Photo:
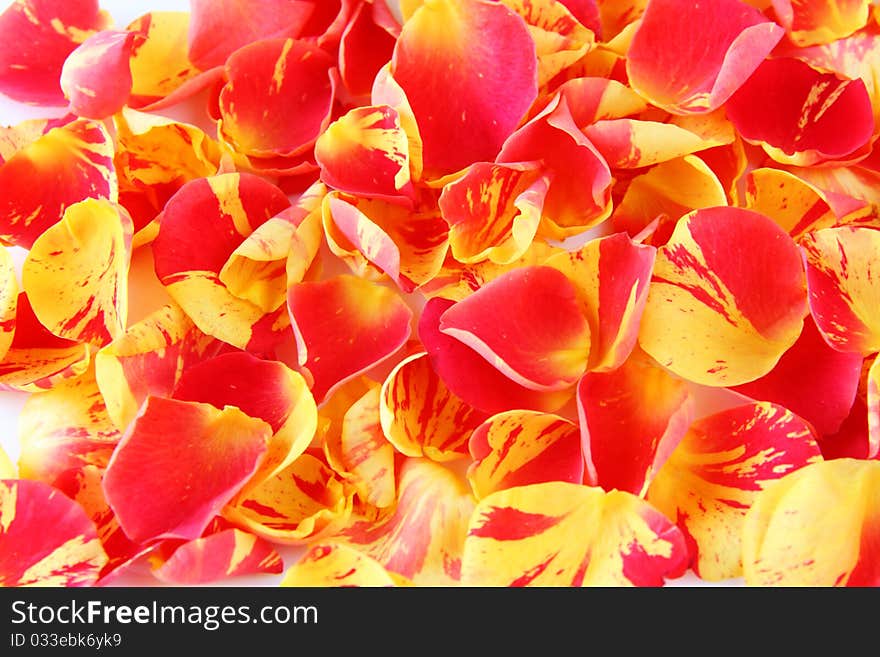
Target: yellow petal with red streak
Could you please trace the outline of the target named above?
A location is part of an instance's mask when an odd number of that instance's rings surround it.
[[[361,552],[344,544],[327,542],[314,545],[295,563],[287,570],[280,584],[281,587],[389,587],[398,585],[397,579],[376,560]]]

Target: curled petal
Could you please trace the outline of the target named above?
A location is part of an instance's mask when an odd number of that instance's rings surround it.
[[[102,119],[116,113],[127,103],[131,91],[132,79],[129,60],[135,41],[136,33],[127,31],[109,30],[96,33],[75,49],[65,61],[60,78],[60,85],[69,102],[69,110],[78,116],[95,119]]]
[[[580,232],[604,220],[611,211],[610,202],[611,173],[605,160],[592,143],[577,126],[565,99],[560,95],[553,98],[544,110],[510,136],[504,143],[496,161],[504,163],[531,161],[543,161],[545,172],[552,176],[543,207],[543,214],[548,224],[541,229],[553,237],[563,237]]]
[[[547,482],[498,491],[480,501],[471,518],[462,561],[462,584],[473,586],[662,586],[666,578],[680,577],[687,566],[688,558],[683,538],[678,528],[644,501],[623,491],[604,492],[600,489],[566,482]]]
[[[245,46],[234,53],[226,62],[226,83],[219,95],[220,127],[225,140],[241,153],[257,157],[292,156],[308,150],[329,122],[334,98],[334,87],[330,71],[333,61],[325,51],[305,41],[290,39],[268,39]],[[297,121],[288,120],[290,111],[296,111]]]
[[[827,343],[838,351],[848,351],[867,355],[880,351],[880,315],[876,310],[880,305],[880,281],[874,265],[880,245],[880,231],[867,228],[841,227],[823,229],[805,235],[800,242],[806,265],[810,310]]]
[[[291,205],[286,196],[278,187],[252,174],[229,173],[188,182],[165,205],[158,235],[153,244],[156,274],[171,296],[203,332],[243,349],[264,347],[266,342],[277,342],[279,334],[286,328],[286,313],[281,309],[270,315],[249,301],[236,296],[224,285],[219,276],[230,255],[258,227]]]
[[[880,530],[880,462],[851,459],[837,459],[810,464],[759,493],[746,516],[743,531],[743,567],[746,584],[756,586],[880,586],[880,573],[877,568]]]
[[[315,382],[312,391],[316,401],[321,402],[332,389],[388,358],[403,346],[410,334],[410,323],[412,312],[403,300],[392,290],[353,276],[341,275],[324,281],[297,283],[289,289],[288,306],[297,343],[299,364],[308,370]]]
[[[576,287],[590,326],[591,342],[589,368],[595,371],[613,370],[624,362],[636,344],[640,320],[646,303],[649,283],[656,254],[656,248],[632,242],[623,232],[614,235],[590,241],[580,249],[548,258],[544,265],[561,271]]]
[[[709,112],[721,106],[750,76],[783,36],[783,30],[755,9],[737,0],[713,0],[697,3],[690,0],[651,0],[632,39],[627,55],[627,71],[632,87],[655,105],[677,114]]]
[[[18,101],[37,104],[64,105],[66,101],[58,81],[65,60],[71,52],[94,32],[105,28],[110,22],[108,13],[100,10],[98,0],[39,0],[35,1],[15,0],[0,16],[0,92]]]
[[[449,239],[453,258],[462,263],[472,263],[487,259],[500,264],[509,264],[524,254],[534,238],[540,222],[545,198],[550,184],[550,176],[542,172],[539,162],[505,164],[477,163],[470,166],[462,177],[445,185],[438,203],[444,219],[449,225]]]
[[[0,240],[27,248],[48,228],[60,220],[65,209],[75,203],[89,198],[117,200],[117,182],[113,162],[113,141],[103,124],[85,119],[77,119],[65,125],[53,128],[17,152],[0,166]]]
[[[137,543],[158,538],[197,539],[211,520],[256,471],[265,453],[272,430],[264,421],[249,417],[233,406],[220,410],[208,404],[150,397],[114,452],[103,480],[105,495],[127,536]]]
[[[338,523],[343,523],[350,515],[352,503],[351,494],[325,463],[306,452],[284,470],[256,485],[251,486],[223,509],[223,516],[232,523],[273,543],[284,544],[301,544],[332,532]]]
[[[786,30],[790,39],[798,46],[805,46],[828,43],[848,36],[865,26],[869,19],[870,0],[803,0],[796,2],[789,0],[772,0],[772,5],[776,16],[780,23]]]
[[[186,543],[175,549],[171,556],[158,568],[153,571],[159,580],[181,586],[189,586],[208,583],[240,576],[266,573],[275,574],[281,573],[283,568],[281,557],[270,543],[252,534],[236,529],[227,529]]]
[[[401,361],[388,376],[382,386],[380,407],[382,431],[389,442],[401,453],[415,457],[425,456],[436,461],[445,461],[459,458],[467,454],[467,444],[471,431],[484,419],[483,415],[452,393],[433,369],[428,354],[423,351]]]
[[[486,285],[472,295],[445,311],[440,319],[440,332],[457,339],[473,349],[506,376],[520,385],[537,390],[558,390],[572,385],[585,371],[590,350],[590,327],[581,311],[575,287],[562,273],[549,267],[528,267],[514,270]]]
[[[440,465],[424,459],[407,459],[400,468],[398,484],[398,502],[395,506],[383,511],[374,518],[353,517],[337,534],[335,539],[361,551],[375,560],[389,571],[410,579],[417,585],[444,586],[457,584],[460,576],[462,550],[468,522],[475,504],[464,483],[450,471]]]
[[[694,414],[694,401],[684,381],[674,377],[639,350],[618,368],[609,372],[589,372],[578,382],[577,403],[583,452],[586,459],[586,483],[608,490],[618,489],[643,497],[651,481],[685,434]]]
[[[502,4],[483,0],[431,0],[421,6],[404,25],[395,47],[391,65],[391,75],[403,90],[415,116],[424,146],[424,168],[429,175],[434,176],[455,172],[476,161],[492,161],[511,132],[515,129],[537,95],[537,64],[534,43],[523,20]],[[498,57],[499,47],[503,47],[504,57]],[[437,30],[436,25],[444,25],[444,30]]]
[[[380,422],[380,391],[378,386],[371,386],[362,397],[354,402],[345,413],[341,425],[341,432],[326,435],[324,445],[329,464],[353,485],[359,496],[370,505],[380,508],[391,506],[396,500],[395,458],[394,447],[384,436]]]
[[[705,580],[713,581],[742,576],[740,534],[746,514],[759,491],[774,485],[785,475],[822,458],[810,427],[806,422],[786,409],[769,403],[754,403],[732,408],[704,418],[694,423],[658,473],[648,491],[648,500],[680,525],[693,547],[695,571]]]
[[[0,585],[18,587],[25,586],[78,587],[94,585],[108,557],[102,548],[94,525],[81,507],[53,487],[38,481],[6,479],[0,481]]]
[[[526,485],[551,481],[582,482],[584,462],[580,447],[580,434],[576,424],[557,415],[514,410],[492,416],[473,431],[469,440],[469,451],[474,460],[467,470],[468,479],[477,499],[484,498],[496,491]]]
[[[159,309],[141,321],[128,327],[125,332],[100,350],[95,356],[96,378],[107,407],[107,413],[118,428],[123,429],[134,419],[142,403],[150,396],[169,397],[182,373],[194,364],[212,356],[221,345],[218,341],[200,331],[175,303]]]
[[[803,269],[796,246],[789,236],[768,217],[744,209],[721,207],[694,211],[680,219],[670,240],[658,253],[639,336],[641,347],[662,365],[678,375],[697,383],[713,386],[737,385],[758,378],[770,371],[785,351],[793,345],[801,331],[807,309]],[[749,258],[744,261],[732,247],[748,248]]]
[[[760,144],[771,158],[781,163],[808,166],[827,161],[857,157],[874,133],[873,109],[864,82],[860,79],[851,80],[835,73],[821,71],[796,58],[782,57],[765,61],[730,99],[726,106],[727,115],[744,138],[751,143]],[[760,104],[762,111],[755,110]]]
[[[811,423],[819,436],[836,433],[850,413],[857,392],[863,357],[857,353],[836,351],[828,345],[817,328],[815,322],[811,318],[806,320],[801,335],[792,347],[784,353],[775,367],[765,376],[732,389],[755,400],[773,402],[790,410]]]
[[[570,396],[570,392],[565,390],[556,392],[537,391],[523,386],[509,378],[492,364],[465,344],[441,331],[441,319],[448,309],[455,307],[456,303],[437,297],[429,300],[424,307],[419,322],[419,336],[429,355],[432,367],[451,392],[476,409],[490,414],[518,408],[554,412],[563,406]]]
[[[410,169],[408,139],[395,109],[386,105],[354,108],[332,123],[319,137],[315,146],[315,159],[321,167],[321,179],[326,185],[349,194],[388,198],[411,195]]]
[[[644,99],[624,84],[615,80],[598,77],[581,77],[568,80],[559,86],[556,91],[564,98],[576,125],[582,130],[599,121],[619,119],[644,112],[649,107]]]
[[[341,543],[320,543],[313,546],[294,564],[286,571],[280,586],[285,587],[389,587],[399,585],[401,577],[389,572],[376,560],[353,548]]]
[[[127,213],[118,206],[106,201],[90,199],[72,205],[65,210],[62,220],[45,231],[34,243],[23,265],[22,281],[35,315],[51,332],[60,337],[102,346],[124,333],[128,309],[128,273],[131,257],[132,222]]]
[[[224,354],[195,365],[182,374],[172,393],[174,399],[208,403],[219,409],[229,406],[236,407],[252,418],[263,420],[272,428],[273,434],[269,441],[267,454],[263,458],[255,480],[271,477],[283,470],[305,451],[311,442],[317,428],[317,408],[304,378],[280,362],[259,359],[244,351]]]

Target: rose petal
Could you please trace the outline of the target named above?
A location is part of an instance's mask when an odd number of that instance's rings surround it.
[[[391,59],[395,43],[400,31],[400,25],[384,0],[357,3],[341,37],[339,48],[339,67],[341,79],[350,94],[356,98],[369,98],[376,74]]]
[[[281,573],[283,568],[281,557],[270,543],[251,534],[237,529],[229,529],[185,543],[176,549],[167,561],[153,572],[159,580],[181,586],[189,586],[208,583],[246,575],[253,575],[265,573],[276,574]]]
[[[13,343],[16,323],[17,303],[19,292],[19,286],[15,269],[15,264],[8,250],[4,246],[0,251],[0,359],[1,361]]]
[[[69,110],[78,116],[94,119],[102,119],[116,113],[127,103],[132,88],[132,80],[129,61],[135,42],[136,34],[128,31],[106,30],[92,35],[74,50],[65,61],[61,72],[60,81],[61,88],[69,102]]]
[[[827,43],[850,35],[865,26],[868,21],[871,2],[867,0],[801,0],[797,2],[790,0],[771,0],[775,14],[779,22],[786,30],[790,39],[799,46]]]
[[[462,566],[462,584],[471,586],[662,586],[666,578],[678,577],[685,571],[688,557],[681,532],[661,514],[639,498],[620,491],[605,492],[600,489],[564,482],[548,482],[499,491],[481,500],[472,516],[465,545]]]
[[[355,549],[344,544],[336,543],[321,543],[311,547],[302,557],[286,571],[280,587],[388,587],[400,585],[401,577],[387,571],[378,561]]]

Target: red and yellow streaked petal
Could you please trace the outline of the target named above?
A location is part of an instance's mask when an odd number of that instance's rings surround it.
[[[362,500],[378,509],[388,507],[396,503],[395,453],[394,446],[385,438],[380,421],[380,389],[378,385],[370,388],[350,406],[343,416],[340,432],[329,433],[325,436],[324,451],[330,466],[351,483]]]
[[[421,352],[402,360],[395,367],[382,384],[380,409],[381,417],[381,428],[388,441],[400,452],[408,456],[417,457],[424,456],[439,462],[461,458],[467,454],[467,444],[471,431],[478,426],[485,416],[455,395],[435,372],[427,353]]]
[[[283,470],[304,452],[311,442],[317,428],[317,407],[304,378],[281,362],[259,359],[245,352],[233,352],[220,355],[195,365],[181,374],[172,394],[172,398],[187,401],[208,403],[221,410],[228,406],[236,407],[252,418],[263,420],[272,428],[273,433],[254,479],[259,480],[273,476]]]
[[[60,479],[70,473],[75,473],[86,466],[105,467],[122,435],[110,419],[92,369],[78,378],[58,384],[50,390],[32,393],[26,400],[19,414],[19,470],[23,478],[38,480],[60,488]]]
[[[467,471],[468,480],[477,499],[482,499],[494,492],[519,486],[554,481],[581,483],[584,473],[584,462],[579,429],[576,424],[557,415],[529,411],[513,410],[492,416],[474,430],[469,438],[469,450],[473,460]]]
[[[373,82],[378,72],[391,58],[396,40],[400,32],[400,25],[385,0],[374,2],[357,4],[341,36],[339,46],[339,72],[346,89],[356,99],[368,99],[371,93]]]
[[[53,128],[17,152],[0,166],[0,236],[5,242],[28,248],[48,228],[60,220],[66,208],[73,204],[89,198],[116,200],[118,191],[117,180],[113,163],[113,140],[102,123],[84,119],[78,119],[64,125]]]
[[[108,26],[111,17],[105,12],[100,10],[98,0],[81,0],[73,3],[68,0],[15,0],[0,16],[0,92],[18,101],[46,105],[65,105],[65,99],[58,81],[63,65],[70,53],[93,33]]]
[[[17,478],[17,469],[1,445],[0,447],[0,479],[13,479]]]
[[[508,264],[518,259],[525,253],[535,236],[541,219],[543,204],[550,185],[550,177],[542,172],[540,162],[502,164],[476,163],[468,168],[462,177],[445,185],[438,203],[444,219],[449,225],[449,239],[453,258],[462,263],[473,263],[488,259],[499,264]]]
[[[344,523],[351,513],[352,503],[352,493],[323,461],[309,453],[304,453],[283,471],[255,485],[248,486],[247,491],[238,496],[223,509],[223,517],[238,526],[273,543],[282,544],[303,544],[333,532],[340,523]]]
[[[677,527],[643,500],[622,491],[605,492],[600,489],[566,482],[546,482],[499,491],[481,500],[474,511],[465,543],[462,567],[462,584],[471,586],[663,586],[665,579],[681,576],[689,563],[683,537]]]
[[[504,163],[535,161],[543,161],[545,171],[552,176],[543,207],[544,222],[538,231],[556,239],[578,233],[601,222],[611,213],[610,190],[612,182],[611,172],[606,161],[577,125],[564,97],[558,94],[540,113],[511,135],[504,143],[496,161]]]
[[[869,19],[870,0],[772,0],[772,5],[778,21],[786,30],[791,41],[798,46],[806,46],[829,43],[848,36],[864,27]]]
[[[599,77],[580,77],[567,80],[555,90],[565,99],[575,124],[582,130],[598,121],[618,119],[642,113],[649,108],[645,100],[626,85],[616,80]]]
[[[197,539],[211,520],[257,470],[273,430],[264,421],[249,417],[233,406],[220,410],[208,404],[149,397],[131,426],[117,446],[108,466],[103,482],[106,497],[127,536],[137,543],[158,538]]]
[[[0,247],[0,361],[12,345],[15,332],[17,308],[17,302],[19,294],[19,286],[15,269],[15,264],[9,251],[6,247]]]
[[[118,428],[123,429],[134,419],[141,405],[149,395],[164,397],[170,396],[182,373],[194,364],[213,355],[222,346],[217,340],[202,333],[176,304],[170,304],[155,311],[141,321],[128,327],[125,332],[100,350],[95,356],[96,378],[107,407],[107,413]]]
[[[830,435],[837,432],[850,413],[858,388],[863,359],[860,354],[833,350],[823,338],[811,317],[805,320],[803,332],[793,346],[783,354],[776,366],[765,376],[731,389],[755,400],[773,402],[787,408],[812,424],[818,436]]]
[[[321,169],[321,180],[334,189],[351,194],[373,197],[390,198],[412,195],[408,139],[395,109],[386,105],[356,107],[332,123],[318,138],[315,145],[315,158]]]
[[[841,351],[849,351],[867,355],[880,351],[880,314],[876,311],[880,304],[880,274],[874,265],[880,245],[880,231],[867,228],[840,227],[819,230],[805,235],[800,242],[806,265],[810,309],[819,329],[830,346]]]
[[[128,308],[128,273],[131,257],[132,222],[126,211],[119,206],[103,200],[88,199],[67,207],[61,220],[36,239],[23,264],[22,282],[36,317],[55,335],[67,339],[84,342],[100,347],[122,334],[126,325]]]
[[[442,332],[440,326],[441,318],[448,309],[455,306],[455,302],[435,296],[426,303],[419,320],[419,336],[429,355],[433,369],[451,392],[476,409],[490,414],[513,409],[531,409],[550,412],[558,411],[572,395],[569,390],[547,392],[528,389],[509,378],[492,364],[461,341]]]
[[[60,85],[69,103],[69,110],[78,116],[94,119],[103,119],[116,113],[127,103],[131,92],[132,80],[129,61],[135,43],[136,33],[119,30],[105,30],[92,35],[68,56],[61,71]]]
[[[57,337],[42,325],[33,313],[27,295],[23,292],[18,295],[16,304],[15,331],[11,345],[0,363],[0,386],[31,392],[47,389],[66,379],[76,378],[85,372],[91,359],[89,345]]]
[[[219,96],[220,126],[224,139],[240,153],[257,157],[292,156],[310,149],[319,135],[328,126],[335,94],[333,79],[330,73],[333,61],[327,52],[306,41],[287,38],[262,40],[245,46],[235,52],[226,62],[226,82]],[[295,112],[297,120],[289,120],[290,112]]]
[[[97,580],[101,569],[107,561],[107,556],[102,548],[93,523],[79,505],[51,486],[38,481],[6,479],[0,481],[0,585],[17,587],[30,586],[71,587],[92,586]]]
[[[401,585],[401,577],[388,571],[376,560],[352,547],[336,542],[323,542],[312,546],[298,561],[288,568],[280,585],[282,587],[389,587]]]
[[[227,529],[216,533],[190,541],[178,547],[164,563],[152,572],[160,581],[181,586],[189,586],[209,583],[245,575],[268,574],[282,573],[283,565],[281,557],[269,542],[254,535],[238,529]]]
[[[341,275],[323,281],[298,283],[290,287],[288,298],[288,307],[297,343],[299,364],[310,373],[314,380],[312,390],[315,400],[320,404],[329,392],[339,385],[388,358],[404,345],[410,334],[412,312],[401,297],[393,290],[350,275]]]
[[[758,168],[749,172],[746,178],[746,204],[748,208],[772,218],[796,240],[808,232],[837,225],[838,218],[822,192],[814,186],[787,171],[774,168]]]
[[[537,390],[558,390],[572,385],[585,371],[590,351],[590,327],[581,310],[576,288],[561,272],[550,267],[527,267],[513,270],[486,285],[470,296],[444,312],[440,319],[441,332],[460,341],[478,353],[501,372],[520,385]]]
[[[880,585],[878,549],[880,532],[880,462],[845,458],[811,464],[791,474],[758,494],[746,517],[743,529],[743,567],[746,585],[754,586],[801,586],[824,587],[832,586],[873,587]]]
[[[517,126],[537,96],[537,63],[535,45],[523,20],[503,4],[481,0],[427,0],[405,23],[396,44],[391,64],[391,75],[404,91],[415,116],[423,143],[424,169],[430,177],[456,172],[475,161],[493,161],[504,141]],[[502,43],[504,56],[498,57],[498,48]],[[444,25],[444,30],[437,30],[436,25]]]
[[[858,158],[874,133],[873,109],[864,82],[860,79],[851,80],[838,74],[817,69],[797,58],[781,57],[764,61],[749,79],[737,91],[725,106],[727,115],[745,140],[760,145],[771,158],[780,163],[801,166],[809,166],[828,161]]]
[[[767,374],[800,334],[807,309],[803,268],[796,245],[786,233],[770,219],[752,211],[729,207],[699,209],[680,219],[669,242],[659,250],[640,330],[639,343],[646,352],[674,373],[696,383],[713,386],[739,385]],[[740,249],[748,249],[748,261],[740,258]]]
[[[804,420],[779,405],[761,402],[731,408],[701,419],[694,423],[658,473],[648,491],[648,500],[678,524],[687,537],[694,556],[693,568],[704,580],[715,581],[742,576],[741,533],[746,513],[760,491],[775,485],[783,476],[822,458],[810,427]]]
[[[643,497],[650,483],[685,434],[693,418],[695,404],[685,382],[669,374],[638,349],[618,368],[611,372],[588,372],[578,384],[577,401],[583,452],[586,460],[585,483],[609,490],[618,489]]]
[[[697,3],[686,0],[653,0],[648,3],[627,54],[626,69],[632,88],[654,104],[676,114],[709,112],[721,106],[750,76],[783,36],[783,29],[769,20],[757,10],[737,0],[713,0]]]
[[[592,240],[579,249],[551,257],[544,264],[562,272],[576,287],[590,326],[591,341],[589,369],[593,371],[604,371],[616,369],[626,360],[637,341],[640,320],[646,303],[650,278],[656,255],[656,248],[632,242],[624,232]]]
[[[462,551],[468,523],[474,506],[474,501],[464,482],[447,468],[426,459],[406,459],[400,468],[398,478],[398,500],[396,506],[383,511],[373,518],[353,517],[333,538],[361,551],[375,560],[389,571],[405,577],[418,585],[445,586],[457,584],[460,580]]]

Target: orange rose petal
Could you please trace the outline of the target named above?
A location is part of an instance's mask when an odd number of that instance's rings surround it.
[[[514,270],[486,285],[472,295],[445,311],[439,320],[441,332],[462,342],[478,353],[506,376],[520,385],[537,390],[559,390],[572,385],[585,371],[590,350],[590,327],[581,311],[576,289],[562,273],[549,267],[529,267]]]
[[[697,383],[714,386],[738,385],[766,375],[800,334],[807,309],[803,269],[796,246],[789,236],[770,219],[755,212],[737,208],[720,207],[693,211],[679,221],[669,242],[659,250],[640,330],[639,343],[645,351],[674,373]],[[731,244],[748,245],[749,258],[745,261],[728,248]]]
[[[388,358],[403,346],[410,334],[411,310],[394,291],[353,276],[341,275],[324,281],[297,283],[289,289],[288,305],[298,349],[298,357],[301,367],[307,369],[315,381],[312,391],[316,401],[320,404],[334,388]]]
[[[469,450],[473,460],[468,469],[467,476],[476,497],[481,500],[494,492],[514,487],[551,481],[582,482],[584,470],[584,461],[580,446],[580,433],[576,424],[557,415],[515,410],[493,415],[473,431],[469,440]]]
[[[806,422],[783,407],[767,403],[755,403],[732,408],[701,419],[694,423],[657,474],[648,490],[648,500],[677,523],[685,534],[695,557],[693,568],[704,580],[713,581],[742,576],[740,534],[747,511],[760,491],[772,487],[787,474],[822,458],[810,427]]]
[[[221,411],[208,404],[149,397],[138,416],[117,446],[103,480],[106,497],[127,536],[137,543],[158,538],[196,539],[210,521],[256,471],[265,453],[272,430],[265,422],[249,417],[232,406]]]
[[[95,526],[80,506],[49,485],[35,481],[7,479],[0,482],[0,584],[14,587],[34,585],[80,587],[93,585],[107,559],[96,533]]]
[[[132,222],[126,211],[107,201],[91,199],[68,206],[62,219],[36,239],[25,260],[22,271],[22,281],[35,315],[51,331],[59,337],[88,343],[100,347],[122,334],[127,321],[128,301],[127,281],[131,256]]]
[[[739,86],[744,83],[783,36],[783,30],[756,10],[737,0],[709,0],[700,4],[685,0],[651,0],[647,5],[627,54],[627,71],[632,87],[655,105],[674,113],[698,113],[711,111],[721,106]]]
[[[428,354],[422,351],[399,362],[382,384],[380,405],[381,429],[389,442],[401,453],[415,457],[425,456],[433,460],[442,462],[467,456],[467,443],[472,430],[479,425],[485,416],[452,393],[433,369]]]
[[[259,359],[245,352],[234,352],[220,355],[197,364],[182,373],[172,393],[172,398],[187,401],[208,403],[221,410],[228,406],[234,406],[250,417],[262,420],[272,428],[273,433],[255,479],[271,477],[283,470],[304,452],[311,442],[317,428],[317,409],[313,398],[303,377],[280,362]]]
[[[586,459],[585,483],[609,490],[618,489],[643,497],[650,483],[685,434],[694,414],[695,403],[684,381],[672,376],[638,349],[618,368],[609,372],[589,372],[580,380],[577,390],[577,402],[583,451]]]
[[[880,533],[880,462],[851,459],[839,459],[811,464],[791,474],[758,494],[746,516],[743,531],[743,567],[746,584],[754,586],[830,586],[875,587],[880,585],[878,566],[878,537]]]
[[[305,41],[290,39],[268,39],[241,47],[226,62],[226,82],[219,95],[220,129],[225,140],[241,153],[258,157],[293,156],[310,149],[329,122],[335,93],[333,78],[329,72],[334,62],[325,51]],[[288,120],[289,112],[296,112],[297,121]]]
[[[876,311],[880,304],[880,281],[873,266],[880,244],[880,232],[867,228],[842,227],[819,230],[805,235],[800,242],[806,264],[810,307],[813,316],[826,341],[835,349],[868,355],[880,351],[880,317]]]
[[[422,5],[405,23],[395,46],[390,73],[403,90],[415,116],[424,146],[424,169],[433,177],[457,171],[475,161],[492,161],[506,138],[513,132],[537,95],[537,63],[534,43],[523,20],[503,4],[482,0],[432,0]],[[500,58],[498,48],[503,45],[504,56]],[[436,25],[444,25],[445,30],[437,30]]]
[[[547,482],[498,491],[480,501],[471,518],[462,561],[462,584],[469,586],[662,586],[665,579],[681,576],[689,563],[683,537],[678,528],[643,500],[622,491],[605,492],[600,489],[566,482]]]
[[[223,509],[223,517],[238,526],[273,543],[298,545],[319,538],[332,532],[350,516],[352,505],[352,493],[326,464],[318,458],[307,453],[300,456],[283,471],[254,485],[255,481]]]
[[[578,250],[550,257],[544,265],[559,270],[576,286],[590,326],[591,341],[589,369],[595,371],[613,370],[625,361],[636,344],[641,316],[647,299],[648,287],[656,254],[654,247],[634,243],[625,234],[619,233],[610,236],[592,240]]]
[[[114,114],[127,104],[131,91],[132,81],[129,59],[135,45],[136,33],[128,31],[106,30],[92,35],[68,56],[61,71],[60,84],[69,103],[69,110],[78,116],[94,119],[102,119]]]
[[[868,143],[874,131],[873,109],[864,82],[860,79],[851,80],[838,74],[815,69],[799,59],[782,57],[763,62],[749,79],[731,97],[725,108],[727,115],[745,140],[760,145],[777,163],[809,166],[828,161],[856,159],[867,153]]]
[[[28,248],[48,228],[60,220],[66,208],[75,203],[89,198],[117,200],[117,181],[113,164],[113,142],[106,128],[101,123],[79,118],[65,125],[52,128],[7,159],[0,169],[0,238],[9,243]]]
[[[100,10],[98,0],[42,0],[30,1],[18,0],[10,4],[0,17],[0,92],[20,102],[60,106],[66,104],[58,79],[67,56],[94,32],[104,29],[110,22],[109,14]]]
[[[382,511],[376,518],[352,517],[348,523],[338,531],[334,538],[368,555],[389,571],[405,577],[418,585],[445,586],[457,584],[460,578],[461,556],[468,522],[474,506],[473,498],[462,481],[443,466],[424,459],[406,459],[400,468],[398,478],[398,500],[396,506]]]
[[[344,544],[332,542],[315,544],[295,563],[286,571],[280,587],[390,587],[400,585],[403,578],[387,571],[378,561],[355,549]]]
[[[803,0],[796,2],[789,0],[772,0],[772,4],[777,20],[786,29],[788,36],[796,45],[803,46],[828,43],[850,35],[865,26],[869,19],[870,0]]]
[[[186,543],[175,549],[169,558],[153,572],[159,580],[180,586],[192,586],[247,575],[282,573],[283,568],[281,557],[270,543],[252,534],[236,529],[228,529]]]

